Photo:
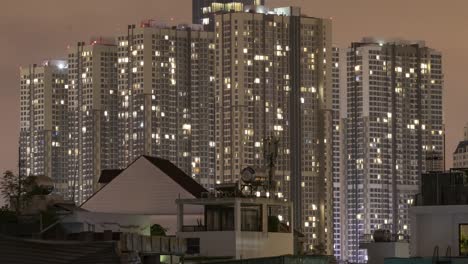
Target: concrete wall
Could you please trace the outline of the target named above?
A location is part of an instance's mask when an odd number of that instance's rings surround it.
[[[256,232],[238,232],[237,234],[233,231],[217,231],[215,232],[183,232],[177,233],[177,238],[200,238],[200,256],[211,257],[232,257],[239,259],[259,258],[293,254],[293,233],[278,233]]]
[[[236,235],[234,231],[217,231],[215,232],[181,232],[177,233],[177,238],[200,238],[200,256],[219,257],[236,257]]]
[[[149,236],[150,234],[150,229],[153,224],[158,224],[166,229],[166,235],[171,236],[175,236],[177,229],[177,219],[176,215],[144,215],[124,214],[100,213],[81,211],[76,211],[73,215],[69,215],[63,218],[62,223],[69,224],[82,223],[83,224],[80,230],[74,230],[74,232],[82,232],[87,231],[102,232],[106,230],[111,230],[114,232],[123,232]],[[196,226],[198,221],[203,218],[203,215],[188,215],[184,217],[184,224]],[[72,224],[70,228],[74,227]]]
[[[176,235],[177,229],[177,215],[150,215],[151,223],[154,224],[158,224],[164,228],[166,229],[166,234],[171,236]],[[204,218],[204,217],[203,213],[199,215],[184,215],[184,225],[191,226],[197,226],[198,224],[197,220],[198,221]]]
[[[60,220],[65,226],[68,224],[82,223],[82,230],[73,230],[75,231],[84,232],[88,231],[101,232],[108,230],[115,232],[132,233],[149,236],[150,234],[150,229],[152,225],[150,216],[138,215],[115,214],[101,213],[97,213],[82,211],[76,211],[73,215],[69,215]]]
[[[385,258],[407,258],[410,256],[409,251],[409,244],[405,242],[381,242],[377,243],[364,243],[360,245],[360,248],[367,249],[368,259],[368,264],[384,264]]]
[[[455,205],[453,206],[418,206],[410,209],[410,215],[412,224],[410,250],[411,256],[432,256],[435,246],[439,246],[439,255],[445,255],[447,247],[451,247],[452,256],[459,256],[459,224],[468,224],[468,205]]]
[[[293,233],[278,233],[256,232],[242,232],[239,239],[237,241],[237,254],[240,259],[257,258],[276,256],[285,255],[290,255],[294,254],[293,247]]]

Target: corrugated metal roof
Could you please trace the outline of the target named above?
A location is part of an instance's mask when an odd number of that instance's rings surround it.
[[[0,262],[11,264],[79,264],[111,264],[120,263],[120,258],[117,252],[117,246],[116,242],[79,242],[57,241],[30,240],[0,236]]]

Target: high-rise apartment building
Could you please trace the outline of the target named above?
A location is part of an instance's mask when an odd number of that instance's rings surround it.
[[[214,15],[220,12],[224,12],[237,11],[235,12],[243,11],[246,6],[255,5],[264,5],[266,0],[192,0],[192,23],[196,24],[200,24],[204,25],[207,30],[214,31]]]
[[[349,260],[356,263],[366,262],[366,252],[359,250],[359,243],[365,234],[370,234],[377,229],[390,229],[395,235],[409,236],[409,227],[408,207],[412,204],[414,195],[419,191],[421,173],[426,172],[426,156],[435,154],[443,158],[443,139],[444,135],[442,107],[443,81],[441,53],[428,47],[422,42],[411,42],[399,40],[382,41],[368,38],[358,43],[353,43],[347,51],[346,96],[346,146],[344,150],[347,214],[347,236],[342,239],[348,241],[347,249],[342,249],[349,254]]]
[[[215,15],[216,69],[216,117],[216,178],[218,182],[233,183],[237,181],[241,170],[248,166],[265,166],[263,143],[265,139],[272,138],[278,141],[278,153],[274,178],[278,184],[278,192],[295,203],[294,225],[306,234],[308,251],[322,242],[330,254],[333,242],[332,189],[332,68],[331,21],[302,15],[299,8],[291,7],[268,10],[264,7],[256,7],[246,12],[233,12]]]
[[[93,194],[98,189],[98,179],[103,169],[111,169],[118,168],[118,133],[117,112],[118,102],[117,79],[117,47],[113,41],[101,39],[92,40],[89,45],[81,41],[68,50],[68,63],[69,81],[68,85],[69,119],[69,179],[68,183],[70,192],[69,198],[80,204]]]
[[[464,129],[464,138],[463,140],[459,142],[455,151],[453,154],[453,168],[468,168],[468,124],[467,124]]]
[[[342,150],[344,148],[343,121],[341,108],[341,104],[342,82],[342,78],[340,77],[343,72],[342,69],[346,66],[340,64],[344,59],[343,54],[338,47],[333,47],[332,60],[332,131],[333,165],[332,169],[333,171],[333,253],[338,260],[341,260],[346,253],[341,249],[346,247],[342,245],[347,242],[343,240],[344,234],[344,226],[346,225],[345,198],[343,190],[345,189],[343,176],[342,157],[343,159]]]
[[[150,155],[168,159],[207,188],[213,187],[214,183],[214,66],[214,54],[213,33],[204,31],[198,26],[186,26],[170,27],[159,25],[153,21],[145,21],[138,27],[130,25],[126,34],[118,38],[118,66],[119,124],[119,145],[120,167],[125,167],[141,155]]]
[[[66,86],[67,82],[67,70],[65,61],[47,61],[40,65],[32,65],[20,68],[20,173],[23,177],[28,176],[46,176],[52,178],[55,183],[55,192],[62,194],[66,194],[68,185],[67,174],[67,144],[68,133],[67,129],[68,115],[68,103]]]

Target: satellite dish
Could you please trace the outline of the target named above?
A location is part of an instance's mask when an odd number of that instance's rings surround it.
[[[246,183],[250,183],[254,181],[256,177],[256,171],[251,167],[245,167],[241,172],[241,177],[242,181]]]

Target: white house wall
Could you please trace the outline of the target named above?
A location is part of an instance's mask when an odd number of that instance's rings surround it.
[[[105,186],[92,197],[82,205],[83,209],[96,212],[149,215],[177,215],[175,200],[179,198],[188,199],[196,198],[193,195],[183,188],[144,157],[142,157],[137,160],[112,181]],[[189,215],[199,215],[203,214],[203,207],[187,207],[183,211]]]
[[[444,255],[447,248],[451,247],[452,256],[459,256],[459,224],[468,224],[468,205],[456,205],[454,206],[424,206],[414,207],[410,209],[410,215],[413,228],[411,231],[410,250],[411,256],[420,256],[425,257],[432,256],[435,246],[439,246],[439,254]]]

